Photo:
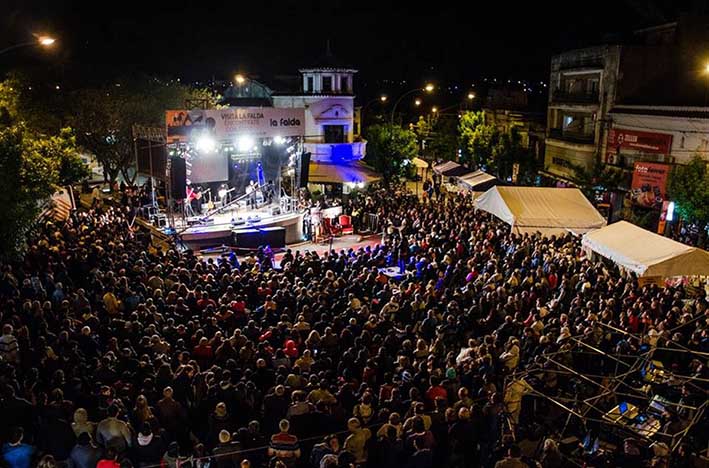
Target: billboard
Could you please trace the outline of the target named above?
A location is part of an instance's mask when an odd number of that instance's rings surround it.
[[[668,134],[638,131],[619,128],[613,128],[608,131],[606,161],[608,163],[616,163],[618,154],[624,149],[629,149],[645,153],[660,154],[669,155],[671,151],[672,139],[672,135]]]
[[[303,108],[234,107],[225,109],[166,110],[166,128],[168,144],[188,142],[191,138],[207,132],[218,141],[229,141],[241,135],[247,135],[253,138],[265,138],[297,136],[305,136],[305,112]]]
[[[643,207],[660,209],[666,197],[666,188],[670,166],[665,164],[644,162],[635,162],[631,187],[631,199],[633,203]]]

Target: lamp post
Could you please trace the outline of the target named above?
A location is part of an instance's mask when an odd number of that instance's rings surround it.
[[[387,102],[388,98],[386,95],[382,95],[377,98],[373,99],[369,101],[361,108],[360,113],[360,118],[362,125],[364,122],[364,111],[372,104],[376,102],[380,102],[383,104]]]
[[[395,103],[392,109],[391,115],[390,122],[393,126],[396,108],[403,98],[411,94],[418,92],[424,91],[430,93],[435,89],[434,85],[429,83],[423,88],[415,88],[406,92],[399,97]]]
[[[13,50],[24,47],[35,46],[39,46],[47,48],[52,46],[57,40],[53,38],[48,36],[39,36],[36,40],[30,41],[25,42],[13,45],[0,50],[0,55]]]
[[[253,84],[257,86],[262,90],[264,94],[264,98],[271,100],[271,90],[265,85],[256,80],[247,77],[240,73],[235,75],[235,79],[234,80],[238,88],[243,88],[245,85],[248,86],[248,84]]]

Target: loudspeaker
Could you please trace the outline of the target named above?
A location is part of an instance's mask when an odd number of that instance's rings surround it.
[[[300,180],[300,188],[306,188],[309,180],[309,168],[311,157],[311,152],[304,152],[301,157]]]
[[[170,177],[171,189],[171,198],[180,200],[186,198],[186,162],[184,158],[177,156],[171,156],[171,163]]]

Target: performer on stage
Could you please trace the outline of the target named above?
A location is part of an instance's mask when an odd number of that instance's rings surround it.
[[[184,208],[185,216],[194,216],[194,211],[192,205],[192,201],[197,198],[197,193],[193,187],[188,183],[186,190],[186,196],[184,202]]]
[[[268,206],[269,205],[273,202],[275,188],[272,180],[269,180],[267,184],[265,185],[264,190],[264,196],[265,202]]]
[[[247,200],[247,206],[253,209],[257,209],[257,194],[258,186],[252,179],[249,184],[246,188],[246,194],[248,195]]]

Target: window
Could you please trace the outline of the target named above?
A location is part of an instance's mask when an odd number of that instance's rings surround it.
[[[322,78],[322,91],[326,93],[332,92],[332,77],[328,76],[326,76]]]
[[[344,76],[340,78],[340,88],[341,92],[345,93],[349,92],[349,82],[348,77]]]
[[[598,94],[599,90],[599,79],[597,78],[593,78],[588,80],[587,85],[587,94],[591,95],[595,95]]]
[[[307,92],[308,92],[312,93],[314,89],[314,78],[312,77],[307,77],[306,93]]]
[[[345,143],[345,138],[344,125],[324,125],[325,143]]]

